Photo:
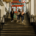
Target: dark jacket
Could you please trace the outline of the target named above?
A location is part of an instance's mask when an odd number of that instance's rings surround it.
[[[12,15],[12,11],[11,10],[10,14],[12,18],[14,14],[14,10]]]

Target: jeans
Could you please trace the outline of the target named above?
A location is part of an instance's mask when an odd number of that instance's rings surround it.
[[[13,17],[11,17],[11,22],[13,19]]]
[[[21,16],[22,22],[24,20],[24,16]]]
[[[11,22],[13,19],[13,14],[11,17]]]
[[[20,16],[18,14],[17,17],[18,21],[20,18]]]

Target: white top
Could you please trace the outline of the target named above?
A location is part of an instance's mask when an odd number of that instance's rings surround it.
[[[19,11],[17,15],[21,14],[20,13]]]

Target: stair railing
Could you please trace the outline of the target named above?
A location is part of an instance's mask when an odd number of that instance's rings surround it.
[[[33,18],[33,23],[32,22],[35,33],[36,35],[36,20],[34,18],[36,18],[36,15],[33,16],[32,14],[31,18]]]
[[[2,18],[1,22],[2,28],[3,30],[3,26],[5,23],[5,14]]]

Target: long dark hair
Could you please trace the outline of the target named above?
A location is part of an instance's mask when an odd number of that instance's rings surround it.
[[[21,12],[19,8],[18,11],[19,12]]]
[[[13,7],[11,10],[13,11]]]

